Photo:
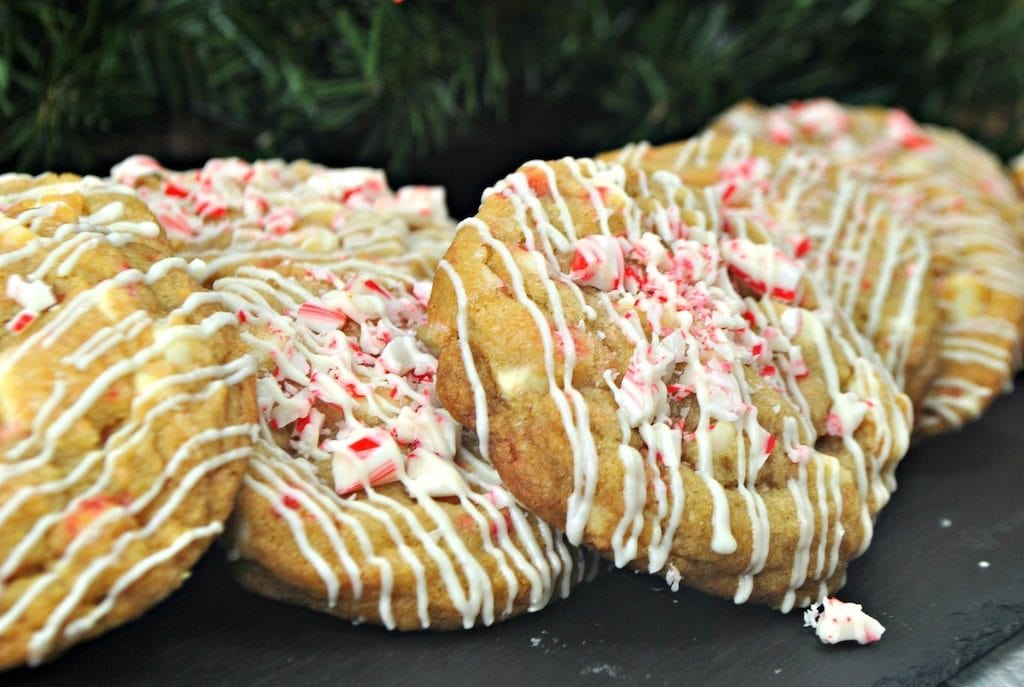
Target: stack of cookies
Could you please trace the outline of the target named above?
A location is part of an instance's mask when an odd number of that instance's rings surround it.
[[[695,139],[662,146],[636,144],[593,158],[529,162],[485,191],[478,214],[454,226],[437,187],[390,189],[381,171],[273,161],[212,160],[201,169],[177,173],[142,155],[116,165],[110,178],[0,176],[0,268],[5,285],[0,340],[0,669],[48,660],[75,643],[135,617],[175,589],[211,541],[221,536],[240,584],[257,593],[391,629],[469,628],[541,609],[596,573],[600,558],[729,598],[788,610],[816,603],[844,585],[848,562],[868,549],[877,515],[896,488],[894,471],[913,439],[957,428],[981,414],[1017,370],[1024,311],[1024,207],[999,162],[954,132],[918,125],[902,112],[814,101],[781,107],[736,106]]]

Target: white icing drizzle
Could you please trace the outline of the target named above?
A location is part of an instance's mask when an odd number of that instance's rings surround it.
[[[203,299],[186,300],[168,313],[139,309],[100,328],[74,351],[62,349],[65,338],[107,316],[107,300],[115,290],[155,284],[183,266],[178,258],[154,262],[145,272],[129,268],[73,294],[62,294],[55,285],[104,244],[117,248],[133,240],[158,238],[160,230],[154,222],[124,220],[125,204],[111,201],[96,212],[42,234],[37,220],[54,217],[62,195],[116,192],[131,195],[131,190],[92,178],[75,181],[45,183],[0,199],[5,206],[36,198],[58,198],[43,207],[21,213],[17,219],[30,233],[22,247],[6,253],[0,265],[6,270],[27,260],[36,266],[27,276],[8,275],[8,295],[46,317],[24,329],[15,329],[0,357],[0,376],[9,384],[19,384],[18,369],[28,358],[52,349],[55,380],[19,441],[6,441],[0,472],[0,529],[9,528],[19,511],[33,502],[48,503],[54,509],[37,518],[11,549],[0,551],[0,594],[18,580],[22,567],[34,568],[31,557],[64,537],[67,542],[0,612],[0,635],[18,624],[28,624],[27,661],[35,665],[60,648],[90,634],[108,618],[126,592],[145,575],[198,543],[210,541],[223,527],[216,519],[185,528],[175,520],[196,487],[222,468],[248,458],[256,426],[241,424],[198,430],[173,449],[141,493],[123,493],[123,472],[135,452],[153,452],[146,443],[166,417],[187,415],[255,374],[253,362],[245,355],[221,364],[181,369],[173,360],[186,352],[185,341],[204,343],[224,326],[235,326],[231,314],[195,311]],[[106,438],[103,447],[68,460],[63,442],[74,426],[108,398],[120,381],[134,388],[131,415]],[[69,377],[86,373],[117,345],[136,349],[133,354],[98,370],[78,397],[69,397]],[[54,604],[40,626],[34,627],[38,603]],[[152,365],[163,366],[167,360],[172,370],[150,378]],[[111,538],[108,548],[85,554],[105,537]],[[126,555],[144,550],[147,554],[126,564]],[[17,409],[5,408],[4,416],[9,420]],[[56,600],[49,598],[54,589],[62,590]]]
[[[794,598],[809,578],[823,582],[839,570],[842,538],[839,461],[816,451],[809,411],[787,418],[787,433],[777,438],[761,424],[746,373],[757,374],[796,408],[808,408],[800,380],[808,374],[799,350],[813,347],[833,405],[843,408],[844,425],[836,428],[860,492],[864,549],[870,539],[872,519],[892,490],[891,467],[907,449],[909,410],[905,397],[896,396],[886,371],[876,366],[870,348],[838,313],[802,311],[777,304],[800,298],[794,276],[762,279],[762,290],[788,289],[776,302],[741,297],[728,277],[729,263],[718,232],[702,229],[719,223],[712,204],[709,218],[692,214],[682,223],[679,212],[700,205],[675,176],[655,176],[661,197],[653,192],[645,176],[636,181],[641,198],[635,201],[624,190],[628,171],[617,165],[567,159],[554,163],[532,161],[484,193],[485,203],[507,201],[522,239],[514,248],[497,239],[481,216],[464,221],[458,230],[482,242],[508,275],[507,291],[535,324],[543,369],[514,370],[515,378],[539,373],[560,420],[573,464],[572,488],[565,505],[565,530],[571,542],[587,541],[600,465],[592,423],[572,382],[576,356],[572,329],[563,314],[565,297],[585,304],[636,346],[626,370],[608,370],[603,376],[617,407],[619,442],[615,455],[600,458],[617,464],[622,473],[621,512],[610,533],[609,555],[618,566],[633,564],[680,579],[672,548],[689,535],[679,528],[687,495],[682,478],[682,455],[713,503],[710,551],[727,555],[737,550],[727,493],[714,457],[732,452],[742,509],[751,538],[749,563],[737,579],[735,601],[745,602],[768,559],[772,531],[758,476],[769,457],[783,450],[797,466],[785,486],[802,521],[783,609],[807,602],[817,594]],[[456,323],[445,323],[455,335],[467,377],[478,380],[474,327],[464,275],[481,269],[480,265],[445,261],[439,273],[456,292]],[[557,222],[546,214],[543,198],[559,209],[567,177],[583,186],[573,192],[593,209],[594,226],[574,225],[568,212],[559,212]],[[669,399],[696,398],[696,418],[672,417]],[[744,237],[730,243],[731,255],[751,255],[764,250]],[[479,394],[473,403],[476,425],[495,432]],[[853,366],[852,377],[841,387],[831,341],[837,347],[843,365]],[[777,311],[799,315],[784,335]],[[527,281],[544,294],[544,310],[526,290]],[[602,339],[591,320],[571,324]],[[856,433],[867,416],[873,425],[869,436]],[[620,222],[613,245],[610,226],[612,217]],[[621,281],[617,255],[624,255]],[[845,408],[858,403],[855,416]]]

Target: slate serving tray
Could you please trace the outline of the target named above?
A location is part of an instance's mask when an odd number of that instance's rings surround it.
[[[1024,626],[1024,388],[1000,400],[984,419],[960,432],[915,446],[899,469],[900,486],[891,504],[881,514],[872,548],[851,566],[849,582],[840,597],[859,602],[888,628],[881,642],[867,647],[821,645],[796,612],[784,615],[759,607],[737,605],[687,590],[671,593],[660,579],[619,571],[606,572],[565,601],[539,613],[485,629],[451,633],[390,633],[371,626],[354,627],[343,621],[248,594],[233,584],[219,548],[207,555],[182,590],[137,621],[71,651],[50,665],[0,674],[0,684],[193,685],[378,684],[419,686],[462,684],[506,685],[589,684],[812,685],[937,684]]]

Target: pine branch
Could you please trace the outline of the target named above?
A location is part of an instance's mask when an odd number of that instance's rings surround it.
[[[515,0],[499,4],[369,0],[346,3],[267,0],[258,12],[245,0],[95,0],[50,3],[16,0],[0,5],[0,162],[4,167],[96,169],[127,141],[145,142],[162,155],[161,145],[181,145],[177,132],[199,130],[206,155],[286,156],[378,164],[398,173],[427,169],[442,155],[476,156],[486,168],[488,155],[518,149],[502,138],[521,135],[520,156],[603,150],[631,139],[667,140],[691,134],[717,112],[745,96],[768,102],[818,95],[903,106],[922,119],[961,126],[1006,156],[1024,148],[1024,67],[1018,38],[1024,34],[1024,4],[1010,0],[861,0],[854,2],[764,0],[755,12],[738,0],[624,2]]]

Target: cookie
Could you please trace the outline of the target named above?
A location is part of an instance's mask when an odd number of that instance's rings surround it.
[[[980,415],[1009,384],[1019,364],[1021,331],[1024,320],[1024,204],[1013,192],[1012,185],[996,159],[958,133],[937,127],[919,125],[902,111],[879,108],[850,108],[825,99],[764,108],[746,102],[723,114],[712,127],[718,132],[741,133],[795,147],[826,152],[853,174],[873,185],[926,236],[931,247],[935,289],[943,321],[939,339],[939,370],[925,394],[915,426],[920,434],[935,434],[957,428]]]
[[[873,519],[895,487],[893,470],[907,448],[911,408],[867,343],[794,262],[763,235],[737,239],[723,233],[720,218],[701,212],[698,196],[673,173],[656,173],[590,160],[569,158],[555,162],[530,162],[486,192],[478,215],[463,222],[435,277],[423,338],[439,351],[437,395],[455,419],[475,429],[506,485],[526,506],[579,542],[614,561],[719,595],[788,609],[817,599],[842,585],[848,561],[865,550],[872,536]]]
[[[665,170],[677,174],[691,187],[704,189],[708,212],[720,214],[724,232],[744,238],[751,223],[772,234],[778,246],[804,267],[851,319],[859,331],[873,342],[887,368],[918,409],[939,368],[938,344],[941,321],[935,295],[935,276],[931,267],[931,248],[926,236],[891,207],[885,195],[815,150],[780,146],[741,134],[733,135],[711,131],[686,141],[654,147],[640,142],[604,156],[654,172]]]
[[[198,557],[222,530],[255,438],[256,411],[253,361],[244,353],[236,330],[237,320],[190,276],[186,261],[165,252],[169,245],[155,219],[129,190],[91,177],[0,175],[0,279],[5,286],[0,306],[3,323],[0,351],[0,669],[46,661],[72,645],[136,617],[179,586]]]
[[[419,188],[413,195],[389,192],[378,172],[319,169],[297,182],[302,163],[255,162],[239,174],[241,161],[210,161],[197,176],[225,195],[213,199],[233,211],[213,224],[204,223],[188,199],[196,196],[194,186],[181,205],[175,176],[167,173],[144,195],[155,212],[174,203],[196,230],[179,249],[207,258],[207,281],[241,319],[244,338],[260,362],[257,386],[261,421],[260,446],[248,469],[227,537],[236,578],[251,591],[356,621],[376,623],[392,629],[451,629],[490,624],[568,596],[571,586],[596,571],[596,562],[565,542],[562,535],[519,506],[483,456],[473,433],[464,431],[437,402],[433,387],[436,360],[415,337],[423,321],[431,283],[424,279],[449,243],[453,229],[442,203],[424,214],[422,200],[442,198],[438,189]],[[314,194],[312,179],[350,179],[373,188],[354,192],[344,201],[314,202],[336,214],[279,233],[265,218],[278,214],[304,215]],[[263,221],[237,212],[238,202],[256,187],[268,203]],[[355,199],[367,192],[384,204]],[[234,180],[249,176],[249,185],[242,190]],[[302,242],[302,234],[316,235],[316,242]]]

